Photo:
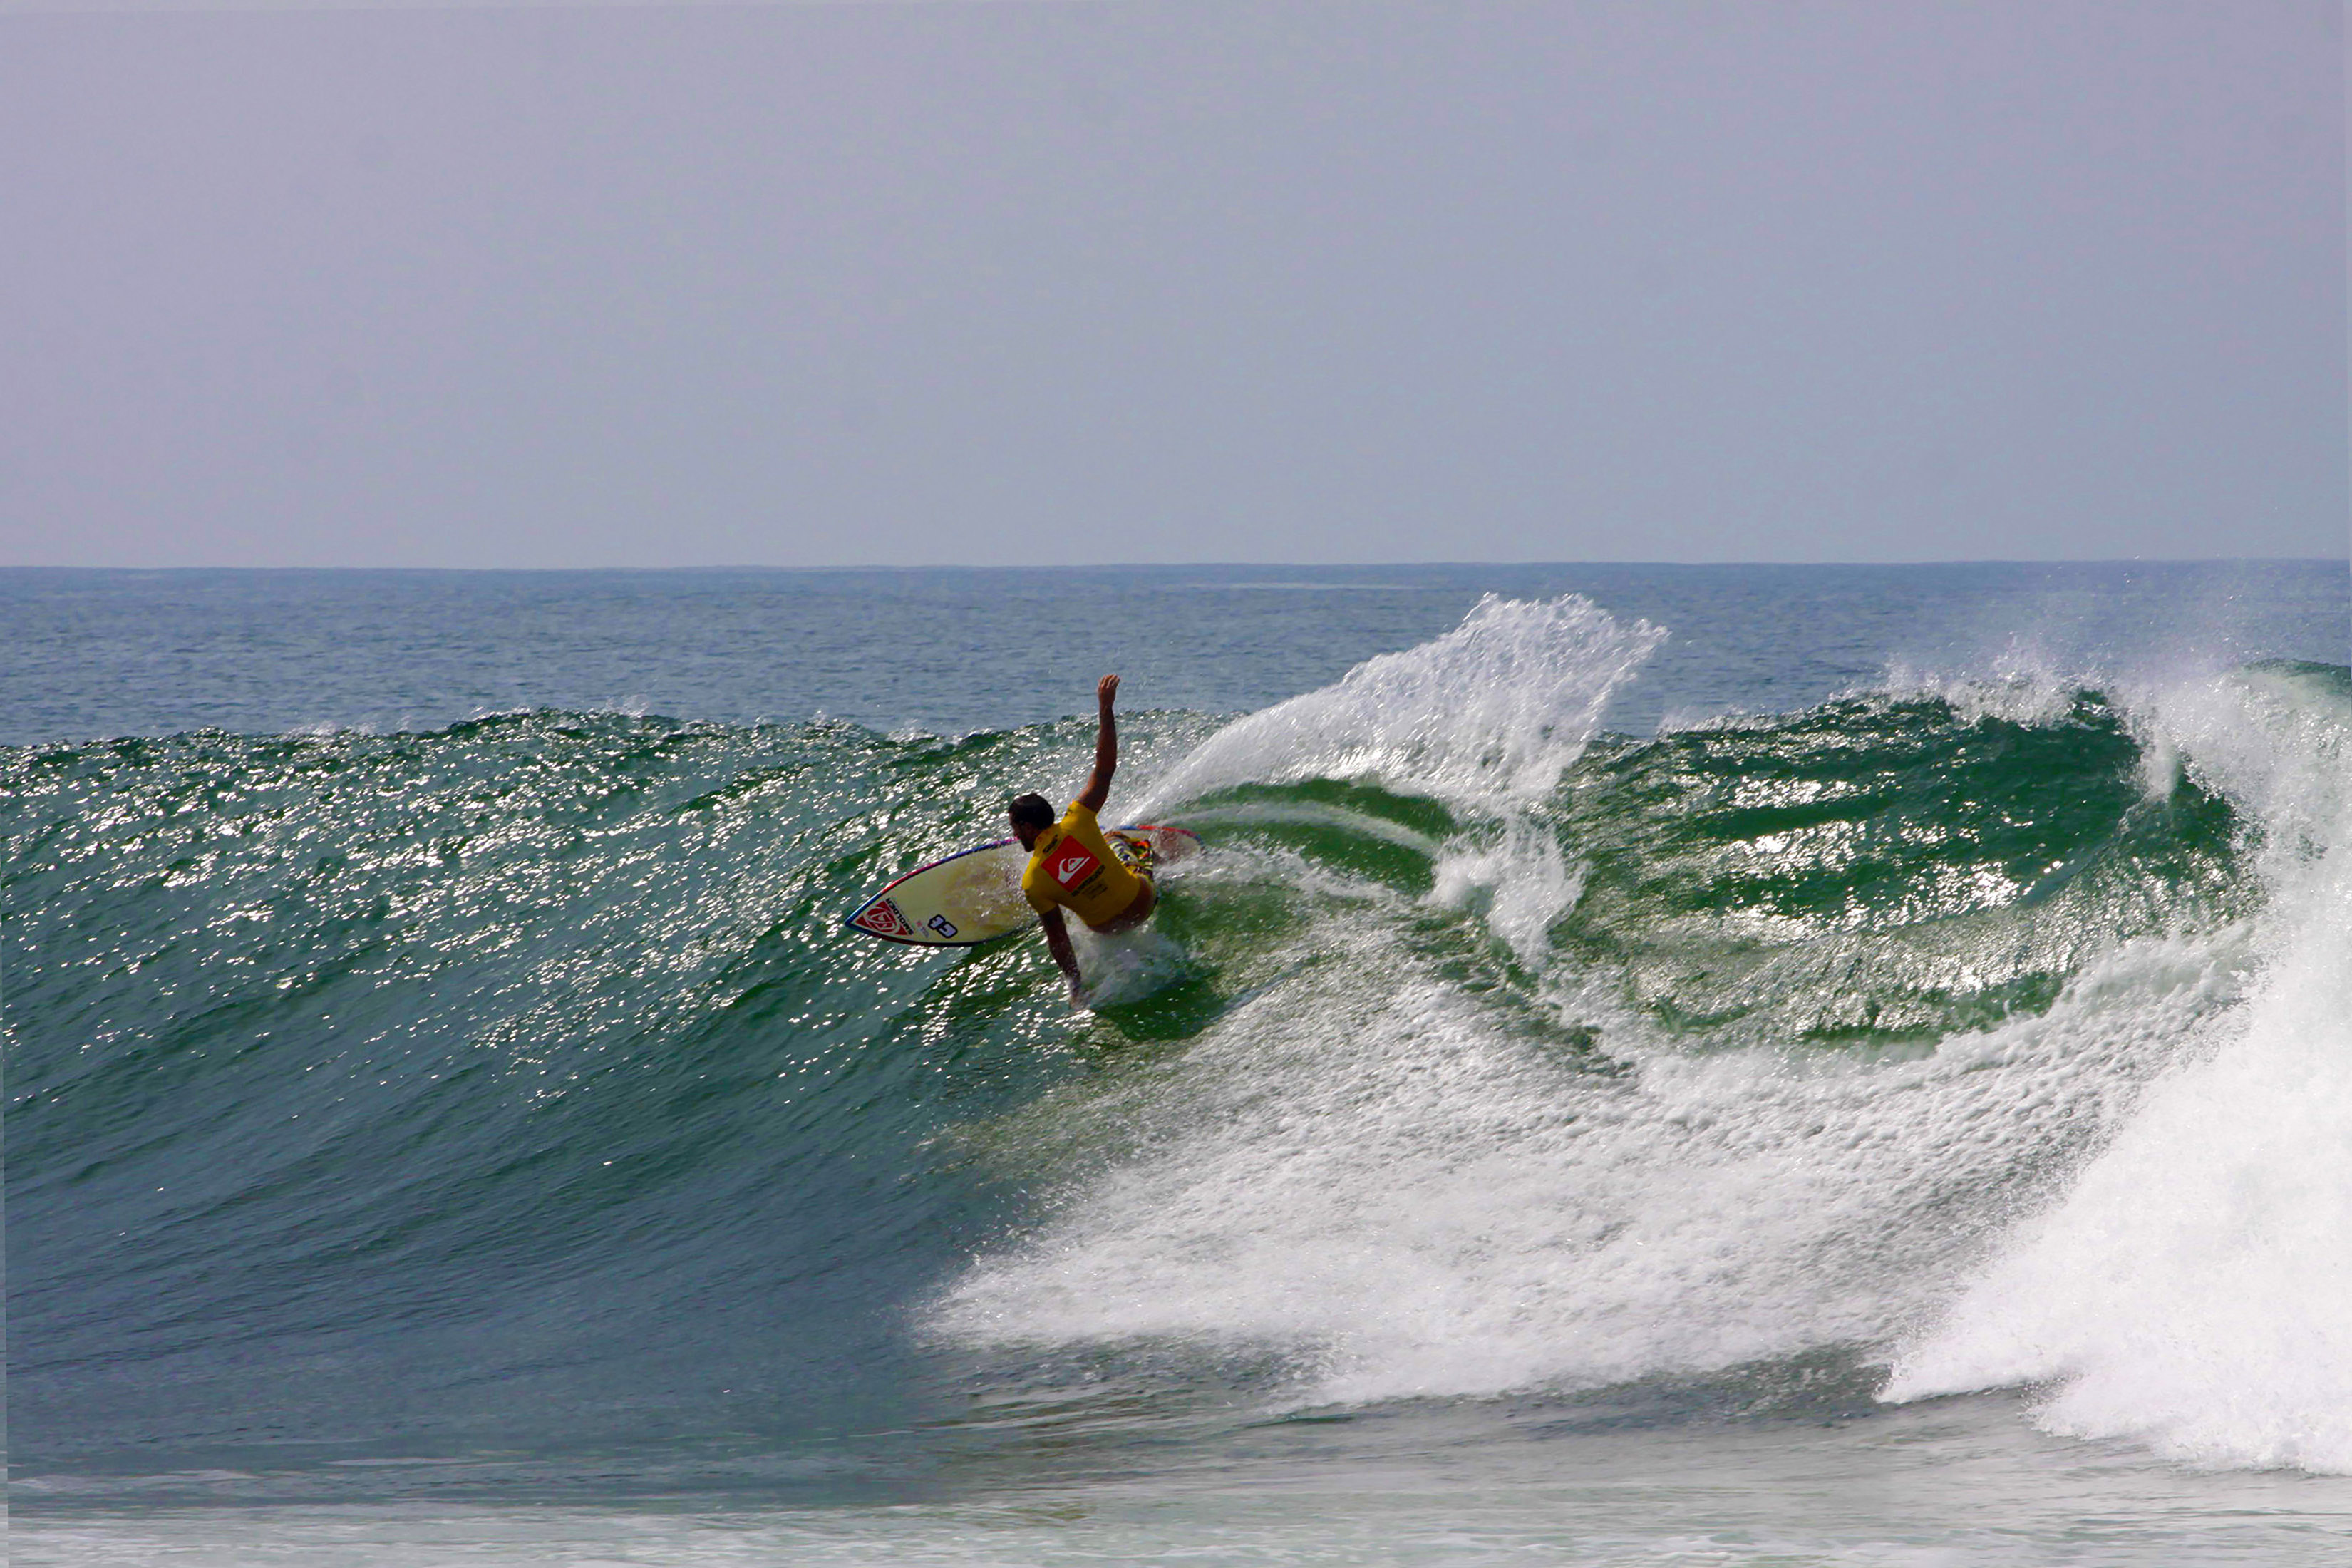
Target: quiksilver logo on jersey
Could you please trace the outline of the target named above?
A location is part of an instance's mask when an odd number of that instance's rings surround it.
[[[1061,857],[1054,864],[1053,874],[1059,884],[1066,889],[1082,880],[1097,868],[1096,858],[1088,851],[1076,854]]]

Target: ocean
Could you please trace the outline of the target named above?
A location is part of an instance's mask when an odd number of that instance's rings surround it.
[[[0,572],[0,1012],[5,1034],[9,1552],[17,1564],[1484,1563],[1687,1564],[2344,1563],[2352,1552],[2352,612],[2343,562],[1846,567],[1447,566],[618,573]],[[1122,674],[1122,764],[1106,819],[1181,822],[1202,837],[1146,932],[1080,943],[1094,1008],[1073,1012],[1034,935],[936,952],[866,941],[840,920],[893,875],[999,833],[1007,795],[1074,793],[1091,760],[1094,677]]]

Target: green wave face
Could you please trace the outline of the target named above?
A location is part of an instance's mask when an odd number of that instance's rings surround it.
[[[2084,692],[2051,722],[1963,716],[1946,700],[1843,700],[1787,721],[1720,728],[1595,749],[1559,804],[1560,828],[1591,867],[1579,907],[1556,934],[1580,959],[1621,969],[1642,1009],[1675,1034],[1743,1043],[1922,1044],[2048,1005],[2084,960],[2128,938],[2242,913],[2249,890],[2238,869],[2238,820],[2225,803],[2186,780],[2146,781],[2139,747],[2105,699]]]
[[[256,1392],[237,1356],[352,1355],[397,1326],[425,1362],[446,1356],[444,1411],[491,1413],[536,1379],[557,1404],[623,1405],[667,1386],[663,1357],[709,1360],[758,1388],[778,1302],[792,1300],[802,1329],[870,1346],[894,1319],[873,1312],[938,1266],[936,1244],[892,1245],[978,1223],[992,1200],[918,1152],[949,1100],[980,1104],[1034,1086],[1062,1028],[1042,950],[1004,951],[984,966],[906,958],[838,930],[850,901],[906,866],[993,833],[1006,781],[1062,762],[1072,742],[1054,729],[961,741],[891,740],[842,724],[748,728],[539,712],[415,735],[255,739],[215,733],[14,752],[0,776],[7,865],[10,1184],[20,1415],[68,1407],[103,1439],[99,1369],[134,1363],[178,1369],[124,1394],[125,1421],[193,1440],[247,1428],[247,1398],[285,1423],[363,1421],[366,1395],[344,1387]],[[542,1365],[515,1348],[552,1336],[576,1353]]]
[[[2058,717],[2035,722],[1960,712],[1946,699],[1853,698],[1788,719],[1746,721],[1643,741],[1602,736],[1567,769],[1559,788],[1528,812],[1579,874],[1572,908],[1548,926],[1540,970],[1570,963],[1666,1037],[1694,1047],[1795,1044],[1876,1050],[1909,1048],[2047,1006],[2083,962],[2134,936],[2233,920],[2252,906],[2239,820],[2226,801],[2178,775],[2151,780],[2124,717],[2101,694],[2079,692]],[[1443,803],[1353,781],[1325,779],[1217,790],[1189,806],[1212,840],[1277,850],[1413,902],[1422,945],[1448,952],[1455,974],[1507,994],[1533,994],[1539,977],[1494,940],[1476,917],[1492,908],[1492,888],[1451,919],[1436,916],[1439,866],[1452,853],[1500,839],[1495,824],[1458,819]],[[1247,918],[1254,936],[1275,929],[1264,911]],[[1580,1034],[1598,1040],[1605,1008]]]

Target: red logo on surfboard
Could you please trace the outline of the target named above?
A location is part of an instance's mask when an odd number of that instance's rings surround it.
[[[851,923],[878,934],[891,936],[913,936],[913,930],[892,901],[882,898],[854,917]]]

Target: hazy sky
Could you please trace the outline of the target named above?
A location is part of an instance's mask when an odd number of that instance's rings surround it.
[[[2335,1],[1982,5],[1219,2],[36,13],[7,0],[0,22],[0,554],[5,563],[523,565],[1191,561],[1827,560],[2346,554],[2347,542],[2344,46]]]

